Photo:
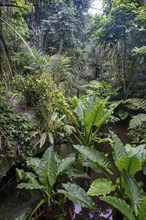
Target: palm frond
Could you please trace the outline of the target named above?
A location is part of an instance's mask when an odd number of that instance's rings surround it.
[[[15,32],[16,35],[21,39],[24,44],[28,49],[35,60],[36,60],[36,58],[33,52],[28,44],[25,40],[18,32],[19,31],[14,30],[16,29],[11,26],[11,25],[1,18],[0,19],[1,23],[2,22]]]

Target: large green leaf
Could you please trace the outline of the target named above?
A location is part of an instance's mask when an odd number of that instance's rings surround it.
[[[84,125],[84,104],[80,101],[79,101],[77,106],[74,111],[77,115],[79,120],[81,123],[81,125]]]
[[[146,195],[143,199],[143,200],[140,206],[139,211],[138,220],[145,220],[146,218]]]
[[[24,170],[21,170],[17,168],[16,169],[17,178],[20,180],[24,180],[26,175]]]
[[[129,205],[123,200],[116,197],[107,196],[105,197],[100,197],[100,199],[108,203],[121,212],[126,219],[129,220],[135,220],[135,215],[134,217],[133,211]]]
[[[96,162],[91,161],[87,159],[85,159],[81,161],[81,164],[85,167],[89,167],[97,173],[101,173],[101,169],[97,166]]]
[[[28,158],[27,159],[27,166],[36,172],[37,169],[39,168],[41,161],[39,158],[34,158],[30,157]]]
[[[121,141],[115,133],[110,131],[110,132],[112,139],[114,142],[112,148],[113,146],[113,155],[115,162],[119,161],[119,160],[125,156],[126,156],[126,154],[123,143]]]
[[[110,193],[111,192],[115,190],[115,185],[112,185],[114,184],[110,181],[104,178],[99,178],[101,179],[98,179],[94,181],[93,182],[90,187],[87,193],[88,195],[93,196],[97,196],[101,195],[105,196],[105,195]]]
[[[39,141],[39,147],[42,148],[46,141],[48,135],[47,132],[45,132],[41,134],[41,137]]]
[[[66,175],[67,173],[68,177],[72,177],[76,179],[79,178],[90,179],[90,176],[85,172],[79,170],[71,169],[69,170],[67,170]]]
[[[61,161],[58,168],[58,175],[68,170],[70,167],[75,161],[75,154],[70,154],[70,155],[63,159]]]
[[[80,205],[78,206],[89,208],[93,210],[95,210],[95,205],[92,200],[82,188],[75,184],[67,183],[68,184],[63,184],[63,188],[64,186],[65,190],[58,190],[58,192],[63,194],[70,200],[74,203]]]
[[[58,168],[58,162],[56,154],[53,148],[51,147],[49,147],[45,152],[42,158],[39,166],[37,170],[36,171],[37,175],[38,173],[39,179],[42,185],[52,188],[55,183],[57,178]]]
[[[84,119],[84,121],[86,132],[89,135],[91,131],[91,130],[93,127],[94,126],[98,127],[99,129],[101,125],[105,122],[106,122],[106,121],[109,116],[109,114],[105,113],[105,104],[103,103],[96,103],[94,107],[91,110],[86,116]]]
[[[87,147],[79,145],[74,145],[72,146],[82,154],[84,155],[84,157],[96,163],[99,168],[108,168],[110,167],[110,163],[108,159],[104,154],[99,151],[94,149],[90,147]]]
[[[126,144],[125,149],[127,153],[127,155],[131,157],[136,155],[138,157],[143,164],[146,160],[146,151],[144,143],[143,145],[140,145],[136,147],[132,147],[131,145],[127,145]]]
[[[35,174],[31,172],[25,172],[24,170],[20,170],[17,168],[16,167],[16,171],[17,177],[20,179],[18,180],[23,180],[30,181],[32,179],[36,179],[37,176]]]
[[[123,158],[118,161],[116,161],[116,166],[118,167],[119,171],[121,171],[122,172],[124,168],[130,175],[134,176],[138,171],[142,170],[142,165],[140,159],[136,156],[131,157],[125,156]]]
[[[37,180],[33,178],[31,178],[31,180],[29,182],[25,183],[18,184],[17,188],[22,189],[23,188],[31,190],[38,189],[42,189],[43,187],[43,186],[39,184]]]
[[[138,208],[140,205],[144,196],[144,193],[142,189],[138,184],[134,178],[129,175],[129,173],[124,170],[123,175],[123,184],[125,191],[126,195],[127,194],[131,201],[133,205],[135,212],[136,215],[138,215]]]

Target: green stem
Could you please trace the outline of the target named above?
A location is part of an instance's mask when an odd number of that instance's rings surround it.
[[[76,128],[77,131],[79,135],[80,139],[76,136],[77,135],[73,133],[76,138],[79,142],[80,144],[86,146],[86,142],[84,137],[82,135],[78,128]]]

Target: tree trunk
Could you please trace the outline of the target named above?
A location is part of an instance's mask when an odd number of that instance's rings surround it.
[[[123,66],[122,70],[123,74],[123,90],[125,94],[126,91],[126,37],[124,32],[123,45]]]
[[[59,54],[60,56],[63,49],[63,42],[64,44],[63,39],[61,39],[59,46],[58,56]]]

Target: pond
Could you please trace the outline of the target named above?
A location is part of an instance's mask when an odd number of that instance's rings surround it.
[[[2,185],[1,183],[0,196],[0,220],[14,220],[19,216],[24,213],[26,213],[30,214],[39,200],[39,198],[35,196],[31,196],[31,194],[26,190],[21,190],[16,188],[17,184],[16,179],[10,176],[10,178],[7,183],[7,184],[4,185],[4,181]],[[71,203],[69,200],[65,206],[65,220],[105,220],[103,219],[109,220],[113,220],[112,215],[112,208],[97,198],[93,198],[95,203],[96,203],[96,212],[93,212],[93,211],[86,208],[83,208],[76,204]],[[92,177],[96,178],[95,174],[93,172]],[[48,219],[51,220],[53,219]]]

